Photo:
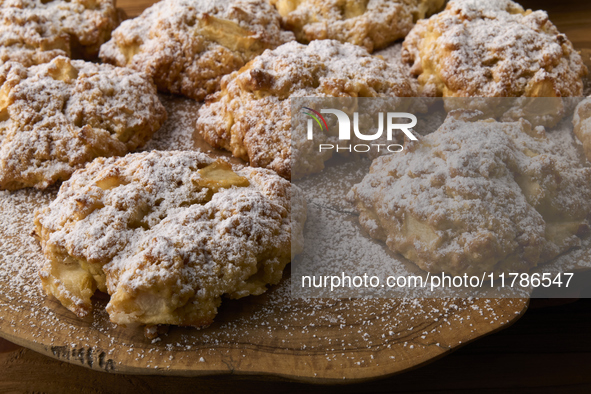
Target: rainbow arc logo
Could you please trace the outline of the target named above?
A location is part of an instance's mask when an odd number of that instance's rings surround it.
[[[316,123],[320,126],[321,130],[327,132],[328,130],[327,122],[321,114],[313,109],[308,107],[303,107],[302,110],[303,111],[305,115],[309,116],[316,121]],[[309,139],[311,139],[311,135],[309,135]],[[311,112],[307,112],[303,110],[306,110]],[[309,130],[310,134],[311,130]]]

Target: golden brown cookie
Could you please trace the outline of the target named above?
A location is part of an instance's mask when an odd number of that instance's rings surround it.
[[[166,112],[158,98],[154,84],[146,75],[133,70],[58,57],[47,63],[27,68],[18,63],[10,62],[0,67],[0,189],[17,189],[31,186],[43,189],[58,181],[67,179],[77,169],[97,157],[123,155],[143,145],[162,124],[166,118]]]
[[[557,153],[561,150],[548,139],[542,127],[534,128],[526,121],[502,123],[491,120],[474,122],[455,118],[452,114],[437,131],[422,138],[400,154],[382,156],[373,162],[370,173],[347,194],[359,211],[361,225],[373,237],[386,242],[390,249],[401,254],[424,270],[435,273],[443,272],[454,275],[511,272],[527,272],[530,268],[550,260],[563,252],[580,245],[580,236],[589,230],[588,218],[591,211],[591,170],[582,159]]]
[[[217,90],[222,76],[240,68],[254,57],[269,48],[274,48],[294,38],[292,32],[280,31],[280,17],[276,10],[264,0],[163,0],[148,8],[137,18],[125,21],[113,33],[113,38],[101,48],[100,56],[103,61],[119,66],[126,66],[144,72],[152,77],[160,91],[179,94],[198,100],[204,99],[206,95]]]
[[[583,87],[582,77],[588,72],[580,57],[564,34],[560,33],[549,20],[546,12],[525,10],[519,5],[509,0],[454,0],[449,2],[445,10],[426,20],[419,21],[404,41],[402,54],[403,60],[412,65],[412,71],[422,86],[425,94],[448,97],[558,97],[581,96]]]
[[[305,133],[292,135],[290,98],[303,97],[411,97],[416,95],[416,87],[400,67],[388,64],[380,58],[372,56],[362,47],[331,40],[316,40],[306,46],[295,42],[287,43],[272,51],[267,51],[253,60],[240,70],[222,78],[221,91],[209,97],[205,105],[200,108],[196,128],[206,141],[214,147],[228,150],[235,156],[250,162],[252,166],[271,168],[287,179],[292,178],[292,164],[297,161],[297,168],[293,168],[295,178],[322,170],[324,163],[332,155],[331,151],[318,152],[312,142],[307,140]],[[327,139],[336,137],[327,135]]]
[[[212,323],[223,296],[237,298],[264,293],[268,284],[278,284],[285,266],[291,261],[291,245],[296,254],[302,249],[301,225],[293,225],[297,233],[292,234],[292,221],[305,221],[305,202],[290,183],[269,170],[232,166],[222,159],[215,159],[196,151],[153,151],[126,155],[122,158],[98,158],[63,184],[55,201],[35,214],[36,232],[47,260],[41,271],[42,284],[47,293],[59,299],[63,305],[82,318],[92,309],[91,298],[97,288],[111,296],[107,309],[111,320],[118,324],[140,324],[147,325],[168,324],[203,327]]]
[[[583,145],[586,157],[591,161],[591,96],[580,103],[575,110],[573,119],[574,133]]]
[[[284,26],[295,33],[299,42],[306,43],[314,40],[331,39],[363,46],[370,52],[383,48],[400,38],[404,38],[418,20],[430,15],[442,8],[445,0],[270,0],[282,16]]]
[[[110,38],[111,31],[118,25],[118,13],[112,0],[0,0],[0,65],[8,61],[17,61],[25,66],[29,66],[48,62],[58,56],[65,56],[89,60],[96,59],[100,46]]]

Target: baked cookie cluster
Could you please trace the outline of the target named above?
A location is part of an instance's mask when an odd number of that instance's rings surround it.
[[[92,308],[91,297],[97,288],[111,296],[107,309],[111,321],[120,324],[170,324],[199,327],[211,324],[224,295],[235,298],[264,293],[268,284],[279,283],[285,266],[291,261],[291,247],[298,254],[302,246],[301,233],[292,234],[292,220],[304,221],[305,212],[302,198],[289,182],[268,170],[231,165],[222,159],[214,159],[200,152],[182,151],[152,152],[129,154],[122,158],[99,158],[62,185],[58,197],[52,204],[36,213],[35,226],[47,261],[41,271],[43,288],[80,317],[87,315]]]
[[[119,15],[112,0],[0,0],[0,65],[8,61],[15,61],[27,66],[45,63],[59,56],[64,56],[89,60],[95,59],[102,44],[109,40],[111,32],[119,24]]]
[[[133,70],[58,57],[47,63],[28,68],[16,62],[9,62],[0,67],[0,189],[12,190],[27,187],[44,189],[58,181],[67,180],[72,173],[97,157],[104,156],[121,156],[145,144],[166,119],[166,112],[157,96],[155,86],[147,76]]]
[[[343,44],[334,40],[316,40],[306,46],[295,42],[285,44],[273,51],[267,51],[253,60],[240,70],[222,79],[221,90],[208,98],[205,105],[200,109],[196,129],[210,145],[230,151],[235,156],[247,161],[253,166],[273,169],[286,179],[297,178],[320,171],[324,168],[324,162],[332,156],[330,152],[318,152],[304,134],[292,133],[291,99],[297,97],[411,97],[417,94],[417,85],[404,74],[403,69],[370,55],[364,48],[350,44]],[[325,141],[336,140],[335,136],[324,135]],[[292,167],[293,162],[297,162],[297,168]]]
[[[280,17],[276,10],[264,0],[163,0],[149,8],[137,18],[123,22],[113,33],[113,38],[101,48],[100,58],[105,62],[120,66],[126,66],[150,75],[160,91],[183,95],[198,100],[203,100],[205,96],[217,90],[222,76],[238,69],[266,49],[272,49],[295,38],[292,33],[280,30]]]
[[[91,297],[97,289],[112,295],[107,309],[113,322],[122,324],[207,326],[212,322],[223,295],[235,298],[264,292],[269,284],[278,283],[292,254],[301,251],[305,203],[290,183],[269,170],[236,167],[198,152],[158,152],[127,154],[143,146],[168,118],[157,94],[158,89],[200,99],[217,89],[220,77],[237,69],[260,53],[295,38],[291,32],[279,30],[279,16],[273,7],[261,0],[211,1],[162,1],[139,18],[127,22],[101,50],[103,60],[117,63],[120,52],[125,55],[124,67],[73,60],[66,56],[93,57],[117,24],[103,23],[100,12],[116,9],[106,1],[2,2],[4,19],[14,24],[3,36],[5,61],[0,67],[0,188],[12,190],[31,186],[43,189],[63,180],[58,196],[52,205],[36,213],[36,233],[48,262],[40,272],[44,289],[77,315],[84,316],[92,309]],[[21,29],[27,41],[19,44],[16,39]]]
[[[406,142],[404,152],[377,157],[366,177],[347,194],[359,212],[363,229],[425,270],[452,274],[526,271],[580,245],[591,213],[591,168],[581,154],[564,154],[539,125],[555,125],[566,109],[530,114],[527,97],[559,98],[582,95],[586,67],[568,39],[555,28],[544,11],[529,11],[509,0],[452,0],[441,13],[443,0],[163,0],[118,26],[118,12],[111,0],[0,0],[0,188],[12,190],[27,187],[45,188],[63,181],[55,201],[35,214],[35,233],[46,259],[39,272],[44,290],[81,318],[92,311],[92,295],[98,290],[111,295],[106,311],[115,324],[148,326],[150,336],[158,325],[206,326],[212,323],[223,296],[235,298],[264,293],[268,285],[278,283],[293,255],[302,252],[306,204],[302,192],[289,181],[321,171],[334,150],[317,151],[315,143],[340,144],[334,130],[327,126],[310,141],[303,132],[293,132],[292,119],[303,118],[294,98],[400,98],[421,96],[425,109],[431,96],[479,98],[465,112],[445,103],[450,114],[434,133]],[[170,151],[134,152],[148,141],[168,118],[156,91],[180,95],[202,102],[197,121],[187,129],[214,147],[224,149],[250,165],[233,165],[199,151]],[[574,131],[591,160],[591,106],[589,98],[580,104],[573,119]],[[370,54],[405,37],[399,64]],[[489,97],[525,99],[516,106],[490,105]],[[69,59],[98,57],[107,65]],[[378,106],[365,112],[375,114],[383,110]]]
[[[360,223],[370,236],[385,242],[389,247],[427,271],[437,273],[443,272],[454,275],[513,272],[527,272],[530,268],[552,259],[568,249],[581,245],[580,237],[588,232],[591,209],[591,169],[586,162],[562,155],[557,146],[548,139],[543,128],[533,128],[529,122],[470,121],[457,113],[449,116],[437,131],[412,144],[403,153],[379,157],[373,162],[369,174],[349,192],[348,199],[354,203],[360,214]]]

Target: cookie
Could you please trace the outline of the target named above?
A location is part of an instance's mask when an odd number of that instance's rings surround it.
[[[588,72],[580,56],[570,42],[549,20],[546,12],[525,10],[519,5],[509,0],[455,0],[449,2],[445,10],[426,20],[419,21],[403,42],[402,59],[412,66],[411,72],[416,76],[426,95],[449,97],[558,97],[581,96],[583,89],[582,77]]]
[[[406,36],[418,20],[430,15],[442,8],[445,0],[367,0],[363,1],[345,0],[270,0],[282,16],[283,25],[288,29],[293,31],[300,42],[307,43],[314,40],[331,39],[363,46],[370,52],[383,48],[395,41]]]
[[[247,161],[253,166],[273,169],[286,179],[296,178],[322,170],[324,163],[332,155],[331,151],[318,152],[312,142],[307,140],[305,133],[292,134],[290,98],[301,97],[410,97],[416,95],[417,88],[400,67],[386,63],[383,59],[370,55],[364,48],[350,44],[343,44],[334,40],[316,40],[306,46],[295,42],[285,44],[272,51],[266,51],[238,71],[222,78],[221,90],[208,98],[205,105],[200,108],[196,129],[208,143],[217,148],[222,148]],[[297,162],[297,168],[292,168],[293,162]],[[326,135],[327,141],[335,136]]]
[[[302,226],[291,223],[305,220],[305,203],[296,189],[288,182],[269,170],[232,166],[222,159],[214,159],[197,151],[154,151],[130,154],[122,158],[98,158],[63,184],[55,201],[35,214],[36,231],[47,260],[40,273],[44,290],[54,296],[67,308],[81,317],[86,316],[92,309],[91,297],[97,288],[111,296],[106,310],[114,323],[128,325],[138,324],[147,325],[168,324],[203,327],[212,323],[223,296],[237,298],[264,293],[268,284],[278,284],[285,266],[291,261],[291,246],[296,254],[302,249]]]
[[[120,66],[125,66],[144,72],[152,77],[160,91],[183,95],[198,100],[203,100],[206,95],[217,90],[222,76],[240,68],[254,57],[269,48],[274,48],[294,38],[292,33],[280,31],[280,17],[276,10],[264,0],[163,0],[148,8],[137,18],[125,21],[113,33],[113,38],[101,48],[100,57],[105,62]]]
[[[1,0],[0,5],[0,65],[9,61],[16,61],[26,66],[30,66],[48,62],[55,57],[62,56],[92,60],[97,57],[101,45],[109,40],[111,32],[118,24],[119,17],[113,0],[54,0],[50,1],[38,0]]]
[[[580,237],[589,230],[588,218],[591,211],[591,171],[584,160],[561,154],[559,148],[549,140],[542,127],[534,128],[526,121],[501,123],[491,120],[473,122],[450,115],[437,131],[420,139],[400,154],[383,156],[373,162],[369,174],[347,194],[347,198],[357,206],[361,226],[374,238],[385,241],[390,249],[401,254],[424,270],[434,273],[481,275],[485,273],[523,272],[581,244]]]
[[[591,97],[589,97],[579,103],[579,104],[575,110],[573,119],[574,133],[579,140],[583,145],[586,157],[591,161]]]
[[[143,145],[162,124],[166,118],[166,112],[158,98],[155,87],[147,76],[133,70],[58,57],[47,63],[27,68],[18,63],[10,62],[0,67],[0,189],[12,190],[27,187],[46,188],[56,182],[67,179],[77,169],[99,156],[120,156]]]

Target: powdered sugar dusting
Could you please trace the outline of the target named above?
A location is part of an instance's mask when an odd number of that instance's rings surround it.
[[[58,56],[65,56],[90,60],[94,59],[98,54],[100,46],[109,39],[111,31],[118,25],[118,16],[113,0],[98,0],[88,1],[74,0],[70,1],[54,0],[49,1],[39,0],[5,0],[0,3],[0,64],[9,61],[16,61],[26,66],[45,63]]]
[[[294,39],[293,34],[280,29],[280,17],[274,8],[264,0],[163,0],[146,9],[139,17],[125,21],[113,33],[113,38],[101,47],[100,57],[103,61],[120,66],[126,66],[145,72],[153,78],[160,91],[183,95],[198,100],[203,100],[205,96],[217,90],[222,76],[240,68],[247,62],[268,48],[273,48]]]
[[[94,299],[95,308],[90,318],[83,321],[64,311],[57,301],[44,296],[38,280],[37,265],[40,261],[39,247],[27,235],[32,228],[32,207],[48,204],[55,196],[56,191],[40,193],[28,189],[12,193],[1,192],[0,219],[3,241],[0,262],[0,280],[4,284],[0,289],[0,326],[4,335],[14,338],[22,337],[45,345],[54,357],[101,370],[119,370],[124,365],[135,365],[156,373],[167,373],[189,369],[217,369],[229,367],[236,372],[247,370],[254,357],[262,357],[252,347],[272,347],[281,353],[280,358],[305,355],[342,371],[327,377],[346,376],[346,369],[360,365],[381,367],[387,369],[423,354],[440,354],[460,344],[457,340],[451,342],[445,338],[452,327],[467,326],[463,342],[484,333],[478,322],[490,322],[493,328],[510,322],[517,315],[498,313],[505,307],[518,313],[523,309],[523,302],[513,300],[480,302],[476,300],[300,300],[291,298],[289,278],[263,296],[235,301],[227,300],[222,307],[216,323],[206,330],[199,331],[188,328],[172,328],[155,343],[145,340],[136,329],[113,325],[109,321],[105,306],[108,300],[101,294]],[[19,243],[13,238],[11,249],[5,242],[8,234],[18,236]],[[318,376],[325,375],[321,370],[317,370]]]
[[[519,5],[509,0],[490,1],[486,0],[455,0],[448,3],[446,10],[426,20],[419,21],[404,41],[403,60],[412,65],[412,72],[418,79],[427,94],[449,97],[557,97],[580,96],[583,88],[582,77],[588,72],[580,56],[565,35],[560,33],[549,20],[546,11],[527,12]]]
[[[159,97],[169,116],[167,120],[159,130],[155,134],[151,140],[141,149],[142,151],[161,150],[192,150],[196,148],[193,134],[194,130],[194,126],[197,119],[197,112],[203,103],[168,95],[161,95]]]
[[[316,153],[304,133],[292,133],[292,111],[290,99],[304,97],[412,97],[417,95],[417,87],[400,66],[388,63],[382,59],[371,55],[361,47],[332,40],[317,40],[306,46],[293,42],[285,44],[272,51],[266,51],[242,69],[225,77],[221,84],[222,90],[209,98],[208,102],[200,109],[197,130],[207,142],[216,147],[225,149],[254,166],[273,169],[285,178],[297,178],[322,170],[324,161],[330,158],[331,152]],[[298,164],[297,168],[292,168],[292,162]],[[331,139],[330,135],[321,138]]]

